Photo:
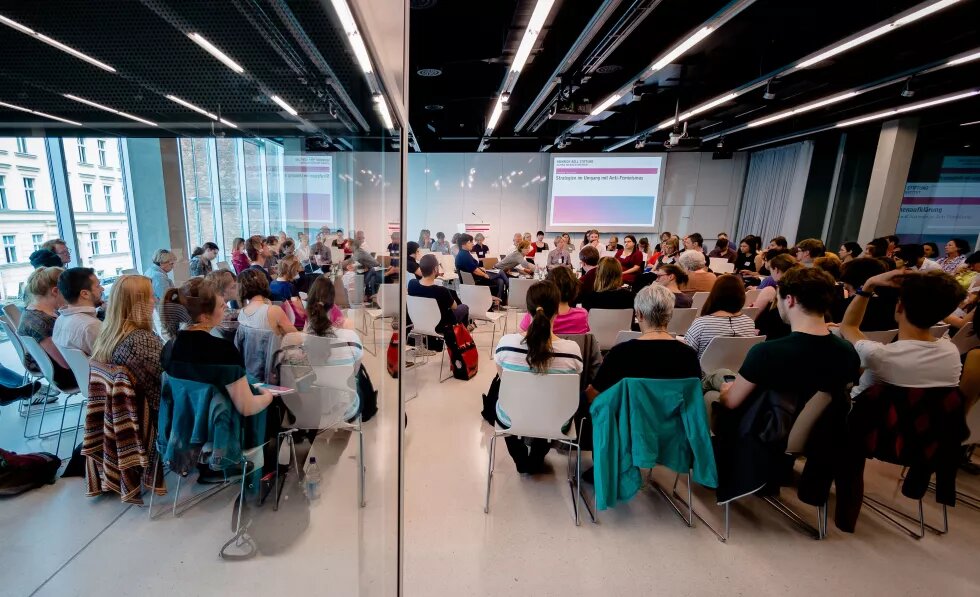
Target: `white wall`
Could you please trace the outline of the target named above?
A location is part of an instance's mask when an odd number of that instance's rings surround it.
[[[545,229],[550,155],[543,153],[409,153],[407,234],[409,240],[417,239],[420,228],[429,228],[433,235],[442,230],[450,238],[460,224],[485,222],[492,227],[487,243],[495,251],[510,246],[513,233],[545,230],[549,238],[560,232]],[[658,212],[658,229],[683,234],[700,231],[705,238],[713,238],[717,232],[733,230],[744,179],[747,160],[745,154],[736,154],[732,160],[713,160],[709,153],[672,153],[667,156],[663,196]],[[619,231],[619,237],[631,231]]]

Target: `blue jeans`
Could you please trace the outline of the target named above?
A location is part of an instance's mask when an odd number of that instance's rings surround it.
[[[0,365],[0,385],[10,388],[20,387],[24,383],[24,379],[23,375],[17,373],[2,365]]]

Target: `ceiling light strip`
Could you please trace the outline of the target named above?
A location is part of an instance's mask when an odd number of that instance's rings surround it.
[[[230,57],[219,49],[213,44],[199,33],[194,32],[187,34],[189,38],[219,61],[238,74],[244,73],[244,68]]]
[[[529,58],[530,54],[554,4],[555,0],[537,0],[514,58],[511,63],[488,119],[484,135],[477,150],[479,152],[484,150],[487,146],[486,139],[496,127],[503,110],[503,101],[504,93],[508,94],[513,90],[520,75]]]
[[[960,0],[937,0],[923,3],[906,11],[884,23],[872,27],[856,34],[850,38],[818,53],[802,60],[788,72],[807,68],[832,57],[864,44],[876,38],[889,33],[918,20],[962,1]]]
[[[745,151],[781,142],[812,135],[831,130],[887,117],[946,103],[980,95],[980,89],[973,89],[905,106],[899,109],[880,112],[830,125],[815,128],[768,140],[748,146],[741,147],[736,151]]]
[[[218,120],[218,116],[203,109],[187,101],[172,95],[166,95],[165,97],[173,102],[199,113],[213,120]]]
[[[19,111],[40,116],[57,121],[77,126],[83,126],[82,124],[71,120],[27,108],[21,106],[0,101],[0,106]]]
[[[277,95],[271,95],[270,99],[277,104],[292,116],[297,116],[298,112],[291,106],[280,97]]]
[[[930,107],[960,100],[980,95],[980,89],[974,89],[958,93],[911,104],[894,109],[888,110],[865,116],[840,122],[835,125],[836,128],[842,128],[865,122],[882,119],[897,115],[919,110]]]
[[[346,0],[330,0],[337,14],[343,28],[347,36],[349,44],[362,71],[366,75],[373,72],[372,64],[366,46],[357,26],[356,22]]]
[[[383,95],[377,94],[372,97],[386,129],[393,132],[394,130],[394,125],[387,105]]]
[[[973,121],[962,123],[961,122],[960,126],[970,126],[980,124],[980,120],[976,120],[978,121]]]
[[[70,94],[63,94],[63,96],[74,101],[108,112],[139,122],[156,127],[159,125],[153,122],[136,116],[80,97]]]
[[[678,42],[658,58],[646,69],[631,79],[630,83],[617,90],[613,95],[619,95],[621,99],[631,102],[636,98],[632,93],[633,81],[644,80],[675,61],[744,10],[753,4],[756,0],[742,0],[732,3],[706,21],[697,29]],[[576,129],[585,125],[593,119],[594,115],[589,114],[566,129],[563,134],[575,133]],[[657,130],[657,126],[616,145],[618,147],[626,144]]]
[[[937,0],[923,3],[866,29],[803,58],[797,62],[769,73],[732,91],[743,95],[768,83],[778,77],[784,76],[835,55],[842,53],[901,26],[922,18],[945,8],[961,0]],[[670,119],[607,147],[603,151],[612,151],[657,131],[666,129],[673,125],[674,120]],[[967,62],[980,58],[980,51],[952,59],[945,66],[950,66]],[[700,113],[705,111],[704,104],[688,112]],[[746,129],[744,124],[725,132],[734,132]],[[706,141],[723,135],[719,133],[705,138]],[[895,24],[901,22],[900,26]]]
[[[82,52],[48,36],[40,33],[4,15],[0,15],[0,23],[4,24],[10,27],[35,38],[40,41],[106,71],[113,73],[117,72],[115,68]]]

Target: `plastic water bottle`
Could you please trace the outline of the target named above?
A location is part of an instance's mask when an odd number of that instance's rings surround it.
[[[309,463],[306,468],[304,485],[307,498],[311,501],[319,499],[320,495],[321,473],[318,467],[317,462],[315,457],[310,457]]]

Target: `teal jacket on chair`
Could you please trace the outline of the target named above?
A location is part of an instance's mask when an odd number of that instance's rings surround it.
[[[703,398],[700,379],[645,379],[629,378],[620,381],[595,398],[590,408],[594,436],[593,441],[594,477],[597,509],[603,510],[630,499],[642,487],[641,469],[662,465],[683,474],[692,471],[693,480],[699,484],[713,488],[717,486],[717,473]]]

